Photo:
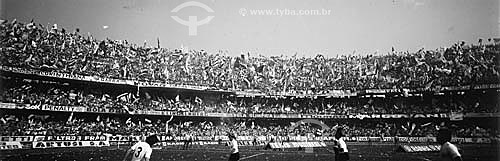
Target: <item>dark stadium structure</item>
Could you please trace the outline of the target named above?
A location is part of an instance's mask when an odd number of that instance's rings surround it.
[[[228,131],[237,134],[243,157],[249,160],[285,160],[300,157],[304,160],[323,160],[334,157],[330,148],[336,129],[343,128],[353,160],[365,160],[370,157],[376,160],[427,160],[437,158],[435,138],[438,128],[447,127],[454,131],[452,141],[462,149],[466,160],[498,160],[500,130],[498,124],[500,116],[500,43],[473,44],[457,43],[446,49],[434,50],[421,50],[414,53],[392,53],[382,56],[344,56],[340,58],[324,58],[321,54],[313,58],[253,57],[244,54],[237,57],[232,57],[192,50],[170,49],[140,46],[117,40],[97,40],[79,33],[55,29],[47,31],[35,23],[5,22],[0,25],[0,102],[0,137],[2,154],[1,160],[116,160],[125,153],[122,147],[127,147],[151,134],[159,134],[161,143],[154,146],[160,153],[152,156],[159,160],[219,160],[226,145]],[[192,149],[180,150],[186,136],[194,136]],[[405,150],[404,146],[423,146],[428,149],[409,148]],[[421,156],[427,150],[428,158]],[[200,150],[204,157],[195,154]],[[314,120],[318,122],[309,122],[305,119]]]

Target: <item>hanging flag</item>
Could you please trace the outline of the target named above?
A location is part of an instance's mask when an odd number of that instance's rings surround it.
[[[133,100],[133,104],[134,103],[140,100],[139,93],[139,89],[138,87],[138,91],[136,95],[134,95],[131,93],[130,92],[129,97],[130,99],[128,100]]]
[[[105,26],[107,25],[103,26],[103,29],[105,29],[109,28],[109,26]]]
[[[450,119],[452,121],[459,121],[463,120],[464,114],[460,112],[451,112]]]
[[[180,102],[180,96],[178,94],[175,98],[176,103],[177,102]]]
[[[429,90],[431,88],[434,81],[435,80],[432,80],[425,85],[425,90]]]
[[[73,117],[74,113],[75,112],[72,112],[69,117],[67,121],[68,122],[72,122]]]
[[[425,127],[432,124],[432,122],[427,122],[429,123],[423,124],[422,123],[421,127]]]
[[[57,30],[58,29],[58,25],[56,24],[55,23],[52,27],[52,30]]]
[[[190,125],[194,122],[190,121],[187,121],[189,122],[185,122],[184,125],[183,123],[184,127],[190,127]]]
[[[410,133],[409,131],[410,136],[413,132],[416,126],[416,124],[414,123],[412,123]]]
[[[126,111],[127,111],[128,114],[134,114],[134,110],[133,109],[129,109],[129,107],[125,105],[123,105],[122,108]]]
[[[3,124],[6,124],[8,122],[2,117],[0,120],[0,122],[1,120]]]
[[[404,97],[408,97],[409,95],[409,89],[404,88],[403,90],[402,88],[403,94]]]
[[[161,48],[160,45],[160,40],[158,36],[157,38],[157,48]]]
[[[28,122],[30,126],[34,126],[35,125],[34,120],[30,119],[32,120],[28,120]]]
[[[130,98],[129,99],[130,93],[124,93],[122,94],[121,94],[116,97],[118,100],[122,100],[123,101],[128,102]]]
[[[500,43],[500,38],[493,38],[494,43],[497,44],[495,43]]]
[[[203,100],[200,98],[196,96],[195,101],[196,103],[201,104],[203,103]]]
[[[168,119],[166,123],[168,124],[169,122],[173,120],[174,115],[171,115],[170,119],[169,120]]]
[[[191,62],[190,58],[191,60],[191,55],[189,53],[188,51],[185,57],[185,64],[184,68],[186,73],[189,74],[190,72],[190,60]]]
[[[35,119],[42,120],[42,121],[50,117],[49,115],[38,115],[32,114],[28,116],[28,119]]]
[[[107,94],[103,94],[101,99],[102,101],[106,101],[107,99],[107,98],[111,97]]]
[[[166,121],[165,126],[165,132],[168,133],[169,126],[169,122],[172,121],[173,117],[173,115],[171,115],[170,119]]]

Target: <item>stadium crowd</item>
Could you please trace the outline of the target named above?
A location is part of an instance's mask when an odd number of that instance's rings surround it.
[[[204,101],[202,98],[196,97],[192,99],[169,98],[165,96],[158,96],[144,92],[144,97],[136,96],[136,94],[126,93],[119,95],[108,94],[103,90],[98,90],[90,89],[86,91],[82,91],[81,89],[47,84],[43,83],[37,84],[25,83],[9,86],[15,81],[9,81],[9,83],[5,83],[0,94],[0,102],[11,103],[37,105],[45,104],[59,106],[81,106],[90,108],[113,109],[123,109],[130,112],[136,110],[151,111],[149,110],[162,111],[191,112],[218,113],[266,114],[336,114],[340,115],[351,114],[386,114],[419,113],[423,114],[430,113],[468,112],[489,113],[497,113],[500,106],[499,101],[493,98],[498,98],[498,94],[457,94],[450,96],[433,96],[429,99],[425,99],[421,96],[407,97],[387,97],[363,98],[359,97],[345,98],[296,98],[292,97],[278,98],[256,97],[251,98],[239,97],[231,97],[214,101]]]
[[[416,52],[397,52],[393,49],[389,54],[348,55],[332,58],[325,57],[321,55],[311,58],[293,56],[289,57],[279,56],[266,57],[252,53],[244,53],[236,57],[228,56],[227,52],[209,53],[203,50],[171,49],[133,44],[123,40],[96,40],[90,35],[81,34],[78,28],[73,32],[60,28],[55,24],[52,28],[47,28],[39,24],[32,22],[25,24],[15,20],[9,21],[4,20],[0,25],[0,63],[4,66],[8,66],[29,69],[121,79],[157,82],[179,85],[207,86],[219,89],[234,90],[256,90],[266,93],[284,92],[289,93],[325,93],[334,90],[387,89],[418,88],[431,89],[435,87],[487,84],[498,84],[500,79],[500,69],[499,62],[500,45],[490,39],[484,41],[480,40],[479,44],[468,45],[463,42],[456,43],[450,47],[433,50],[422,49]]]
[[[290,124],[274,125],[260,125],[256,123],[248,121],[234,122],[224,122],[214,123],[210,121],[199,122],[188,121],[184,122],[168,123],[171,121],[130,118],[126,120],[122,118],[105,118],[100,116],[84,117],[79,117],[71,115],[67,120],[54,119],[49,115],[44,115],[32,114],[28,116],[12,115],[4,114],[1,119],[0,136],[46,135],[101,135],[105,134],[120,135],[148,135],[152,133],[171,136],[184,136],[207,137],[221,136],[227,134],[228,131],[232,131],[242,136],[333,136],[338,127],[343,128],[346,136],[364,136],[379,137],[402,136],[435,136],[439,127],[442,122],[434,121],[424,123],[404,121],[405,122],[394,122],[364,121],[326,122],[333,128],[327,129],[323,129],[313,124],[301,122],[290,122]],[[451,127],[456,128],[456,137],[500,137],[500,132],[497,128],[482,127],[473,123],[452,123]]]

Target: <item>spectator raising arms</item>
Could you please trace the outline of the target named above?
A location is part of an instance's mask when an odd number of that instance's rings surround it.
[[[379,54],[366,54],[366,56],[343,56],[332,58],[326,58],[322,55],[318,55],[314,58],[274,56],[269,57],[261,56],[253,57],[259,53],[248,53],[235,57],[229,57],[227,51],[219,51],[215,53],[208,53],[203,50],[171,49],[143,46],[129,43],[125,40],[97,40],[89,35],[81,35],[78,30],[71,32],[58,28],[47,30],[42,26],[33,22],[26,24],[16,21],[1,23],[0,64],[5,66],[36,70],[110,78],[182,85],[202,86],[216,89],[233,90],[251,90],[269,94],[285,93],[292,94],[320,94],[332,92],[332,90],[349,90],[354,91],[362,89],[411,89],[418,88],[431,89],[447,86],[458,86],[500,83],[500,67],[499,63],[500,44],[492,42],[473,45],[468,45],[463,42],[455,43],[451,47],[432,50],[421,49],[415,52],[398,52],[394,51],[385,55]],[[275,53],[279,55],[284,53]]]

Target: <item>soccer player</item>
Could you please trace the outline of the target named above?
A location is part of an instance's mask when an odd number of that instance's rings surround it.
[[[145,142],[139,142],[137,143],[128,150],[123,160],[124,161],[126,161],[129,154],[132,152],[132,160],[130,161],[149,161],[152,153],[152,149],[151,146],[160,141],[156,135],[152,135],[148,137],[147,137]]]
[[[349,156],[347,146],[345,142],[342,138],[344,136],[342,128],[338,128],[335,134],[335,139],[336,139],[334,148],[335,156],[335,161],[345,161],[349,160]]]
[[[454,145],[450,143],[452,136],[452,134],[450,130],[445,128],[446,129],[440,129],[438,134],[437,139],[438,143],[441,144],[440,155],[441,160],[444,161],[462,161],[462,159],[461,155],[458,150],[458,148]]]
[[[237,143],[236,136],[233,134],[229,133],[228,135],[229,139],[230,140],[229,145],[231,148],[231,154],[229,158],[229,161],[238,161],[240,158],[238,146],[238,141]]]
[[[192,145],[194,140],[194,135],[190,132],[188,132],[185,136],[184,144],[183,149],[185,150],[189,149]]]

